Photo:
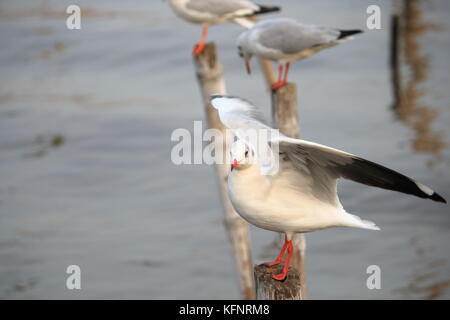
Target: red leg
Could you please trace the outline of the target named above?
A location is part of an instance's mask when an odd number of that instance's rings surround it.
[[[287,76],[289,71],[290,65],[290,63],[286,63],[284,71],[284,77],[282,77],[282,72],[283,68],[281,64],[280,66],[280,70],[279,77],[277,82],[271,86],[271,90],[274,91],[285,85],[287,81]]]
[[[193,55],[194,56],[199,56],[203,50],[205,46],[207,36],[208,32],[208,26],[207,24],[203,24],[202,34],[200,42],[194,46]]]
[[[287,241],[288,245],[288,251],[287,256],[283,270],[280,274],[271,276],[273,279],[281,281],[285,279],[287,275],[289,269],[289,265],[293,250],[292,240],[288,240],[290,241]]]
[[[282,78],[283,70],[283,66],[284,65],[280,64],[279,65],[278,81],[276,82],[281,82]]]
[[[288,242],[286,238],[285,237],[285,241],[280,251],[279,255],[275,261],[265,263],[263,264],[269,267],[276,265],[281,263],[286,249],[288,245]]]

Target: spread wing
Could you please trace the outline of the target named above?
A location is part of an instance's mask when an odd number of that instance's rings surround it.
[[[343,178],[367,185],[414,195],[418,197],[446,203],[445,199],[428,187],[404,175],[383,166],[348,153],[318,144],[302,140],[282,137],[278,140],[280,153],[301,173],[312,177],[313,184],[312,189],[315,196],[323,200],[333,203],[336,201],[336,179]]]
[[[259,109],[250,102],[238,97],[222,95],[213,95],[211,98],[211,103],[214,108],[218,110],[219,116],[225,126],[232,130],[247,129],[251,128],[254,129],[273,129],[267,125],[263,116]]]
[[[218,110],[219,117],[222,123],[228,128],[240,139],[244,140],[253,150],[257,157],[263,175],[272,175],[276,173],[278,169],[278,152],[270,147],[270,141],[278,137],[280,132],[265,124],[263,117],[258,108],[246,100],[232,96],[215,95],[211,97],[211,105]]]
[[[383,166],[337,149],[303,140],[286,137],[264,123],[257,107],[246,101],[237,97],[216,95],[211,97],[211,103],[218,110],[220,119],[228,128],[237,133],[238,137],[248,141],[252,145],[245,134],[239,132],[262,129],[276,131],[273,135],[269,136],[267,143],[269,149],[278,150],[280,157],[275,158],[283,162],[282,168],[297,171],[288,178],[294,183],[303,184],[307,183],[316,197],[325,201],[337,204],[336,181],[339,177],[367,185],[414,195],[418,197],[446,203],[445,199],[428,187],[402,174]]]

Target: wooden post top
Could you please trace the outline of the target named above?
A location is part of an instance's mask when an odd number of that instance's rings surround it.
[[[290,268],[287,276],[285,280],[279,281],[272,278],[272,274],[276,274],[281,273],[283,264],[275,265],[277,266],[268,267],[263,264],[254,266],[254,272],[257,300],[302,300],[300,287],[301,285],[301,276],[298,270],[294,268]],[[270,269],[271,273],[267,273]]]

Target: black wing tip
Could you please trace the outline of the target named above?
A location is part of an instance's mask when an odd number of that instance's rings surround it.
[[[356,30],[338,30],[340,31],[340,35],[339,35],[338,39],[342,39],[350,36],[356,34],[363,33],[363,31],[358,29],[354,29]]]
[[[447,202],[444,198],[435,192],[433,192],[433,194],[428,198],[430,199],[437,202],[441,202],[446,204]]]
[[[257,5],[259,6],[259,10],[255,12],[256,16],[258,14],[263,14],[273,12],[277,12],[281,10],[281,8],[276,6],[267,6]]]

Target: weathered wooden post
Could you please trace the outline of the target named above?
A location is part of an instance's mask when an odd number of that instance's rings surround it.
[[[273,279],[272,274],[267,272],[267,267],[263,265],[259,265],[254,268],[256,295],[256,300],[303,300],[301,288],[301,276],[299,271],[294,268],[290,268],[286,279],[281,282]],[[282,265],[278,265],[270,267],[271,271],[277,274],[282,272]]]
[[[293,267],[289,272],[295,275],[291,280],[287,279],[281,284],[277,284],[275,280],[262,274],[261,270],[265,269],[264,265],[256,266],[254,270],[254,274],[257,291],[257,299],[277,299],[281,300],[300,299],[307,299],[305,264],[304,260],[306,247],[305,238],[303,234],[298,234],[293,238],[294,246],[294,252],[292,256],[291,264]],[[299,131],[298,110],[296,85],[292,83],[288,83],[272,93],[272,113],[275,126],[284,134],[290,137],[299,138]],[[266,83],[269,87],[276,82],[276,77],[270,61],[261,59],[260,62],[265,75]],[[281,290],[282,293],[274,293],[273,290]],[[294,292],[296,287],[297,293]]]
[[[222,200],[225,213],[225,223],[232,246],[237,267],[242,295],[244,299],[255,299],[255,290],[254,288],[251,249],[247,222],[240,217],[235,211],[228,197],[227,184],[227,177],[229,173],[230,166],[226,164],[216,164],[216,171]],[[223,76],[223,69],[217,57],[216,47],[214,43],[208,43],[201,54],[197,57],[194,57],[195,68],[197,77],[203,100],[209,128],[214,128],[220,130],[224,139],[221,146],[216,146],[215,151],[219,148],[225,152],[229,151],[230,137],[225,134],[225,128],[219,118],[216,110],[210,105],[210,96],[214,94],[226,94],[225,84]],[[221,143],[217,141],[215,143]]]
[[[390,65],[391,81],[393,92],[394,102],[393,100],[392,109],[396,110],[397,112],[401,105],[402,87],[401,79],[400,62],[400,13],[399,4],[396,2],[394,2],[393,14],[391,15],[390,36]]]

